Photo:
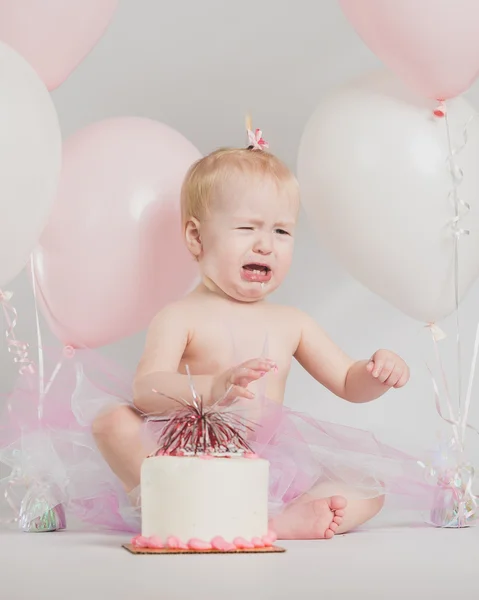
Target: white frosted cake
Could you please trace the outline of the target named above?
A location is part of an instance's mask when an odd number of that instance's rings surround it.
[[[179,409],[173,413],[161,429],[156,452],[143,461],[141,471],[141,496],[142,534],[132,539],[132,545],[139,548],[203,551],[232,551],[265,548],[272,546],[276,538],[268,529],[269,462],[255,455],[247,440],[248,434],[253,431],[252,423],[230,408],[222,409],[220,401],[209,407],[204,406],[202,400],[195,392],[191,377],[192,401],[178,400]]]
[[[271,545],[276,539],[268,530],[268,494],[269,462],[260,458],[197,456],[160,456],[147,457],[142,464],[141,481],[142,536],[135,538],[137,545],[203,550],[212,549],[226,551],[241,548],[258,548]]]

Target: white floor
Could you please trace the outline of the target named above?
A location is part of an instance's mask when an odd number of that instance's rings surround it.
[[[70,531],[54,533],[31,534],[16,532],[1,532],[0,537],[0,599],[5,600],[29,599],[68,600],[127,600],[193,600],[249,600],[310,598],[317,600],[330,600],[350,598],[388,600],[438,600],[456,598],[477,597],[479,590],[479,528],[456,530],[442,530],[419,525],[390,526],[377,522],[366,530],[338,537],[330,541],[292,542],[282,543],[288,550],[283,554],[246,555],[156,556],[132,555],[120,546],[128,540],[128,536],[97,534]]]

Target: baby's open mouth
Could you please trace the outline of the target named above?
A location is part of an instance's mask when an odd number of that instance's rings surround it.
[[[257,263],[250,263],[242,266],[242,276],[244,280],[252,282],[258,282],[263,283],[267,282],[271,279],[272,275],[272,271],[270,267],[266,265]]]

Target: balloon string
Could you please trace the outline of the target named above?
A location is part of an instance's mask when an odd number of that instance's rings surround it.
[[[40,298],[42,303],[44,312],[47,316],[47,320],[54,322],[57,327],[65,332],[68,337],[72,337],[78,340],[74,347],[78,349],[88,349],[88,347],[80,337],[78,333],[73,330],[69,330],[56,316],[52,310],[46,298],[36,277],[34,266],[32,268],[32,278],[35,283],[35,307],[38,314],[38,307],[37,298]],[[74,353],[74,348],[68,344],[65,348]]]
[[[467,146],[468,136],[468,127],[478,113],[474,113],[467,121],[463,129],[463,141],[461,145],[454,148],[452,142],[451,129],[446,105],[444,105],[444,113],[447,137],[448,151],[447,163],[451,176],[452,188],[448,196],[454,207],[454,217],[451,222],[451,227],[453,234],[453,245],[454,291],[456,326],[456,346],[458,413],[457,421],[461,424],[461,429],[459,442],[462,449],[464,444],[466,427],[462,413],[462,402],[463,398],[462,379],[462,352],[460,306],[460,268],[459,239],[465,235],[469,235],[470,231],[460,227],[461,220],[470,210],[470,205],[462,200],[459,193],[459,189],[464,174],[462,169],[456,164],[455,157]],[[475,371],[474,363],[470,370]]]
[[[466,397],[465,410],[461,420],[455,416],[453,407],[452,398],[450,393],[444,364],[440,354],[438,343],[434,336],[433,339],[436,360],[441,376],[445,393],[445,397],[448,417],[444,415],[441,406],[441,396],[438,385],[431,368],[426,364],[428,370],[430,374],[434,391],[436,409],[441,419],[452,426],[453,430],[453,438],[458,448],[462,447],[460,431],[459,427],[465,429],[469,429],[475,432],[479,435],[479,430],[467,422],[467,419],[472,397],[472,388],[475,376],[477,361],[479,354],[479,324],[478,324],[474,346],[474,352],[470,367],[469,383]]]
[[[460,423],[461,435],[461,446],[464,446],[466,430],[468,426],[468,418],[472,396],[472,392],[476,369],[479,352],[479,324],[477,325],[473,355],[470,372],[468,386],[466,394],[464,410]],[[470,425],[469,428],[474,429]]]
[[[468,428],[478,431],[467,423],[472,395],[472,387],[475,375],[476,365],[479,352],[479,325],[476,334],[473,360],[471,366],[465,404],[463,413],[462,406],[463,391],[462,386],[462,352],[460,308],[460,268],[459,241],[462,236],[471,234],[469,230],[461,227],[461,221],[470,210],[470,205],[460,197],[459,190],[464,174],[462,169],[456,164],[455,157],[466,147],[468,140],[468,130],[472,121],[477,117],[478,113],[473,113],[468,119],[463,127],[461,144],[453,148],[450,124],[446,104],[441,101],[439,109],[433,112],[437,116],[444,117],[447,137],[448,155],[446,161],[450,173],[452,184],[448,197],[454,208],[454,216],[450,223],[453,236],[453,248],[454,290],[456,325],[456,346],[458,410],[457,418],[454,414],[452,403],[452,398],[448,389],[447,380],[436,342],[444,337],[439,329],[433,322],[428,325],[433,338],[437,361],[439,365],[445,389],[447,406],[449,418],[444,416],[440,407],[438,387],[433,378],[433,384],[436,400],[436,408],[439,415],[443,420],[453,426],[453,437],[459,448],[463,451],[464,447],[466,429]]]
[[[458,186],[462,179],[463,173],[457,166],[454,160],[454,155],[447,109],[445,111],[445,122],[447,135],[448,151],[447,163],[450,171],[452,183],[452,189],[449,194],[449,198],[452,198],[454,209],[454,218],[451,224],[454,237],[453,241],[454,245],[454,288],[455,302],[456,324],[456,357],[457,365],[458,405],[458,418],[461,419],[462,389],[462,356],[460,326],[459,293],[459,218],[459,205]]]
[[[38,410],[38,417],[41,422],[43,416],[45,389],[45,378],[44,355],[40,321],[37,297],[37,289],[34,268],[33,255],[30,256],[30,273],[31,277],[35,314],[36,331],[38,352],[38,383],[39,387]]]
[[[453,437],[456,444],[459,444],[458,420],[454,413],[451,394],[450,393],[445,370],[439,350],[438,343],[435,337],[433,337],[434,347],[437,362],[441,375],[445,393],[446,404],[449,416],[447,417],[443,414],[440,402],[440,396],[439,387],[431,370],[427,364],[427,367],[431,377],[435,396],[435,403],[436,409],[441,419],[452,426],[453,432]]]
[[[43,420],[45,399],[64,364],[65,348],[64,351],[64,356],[57,362],[47,382],[45,382],[45,367],[44,352],[40,320],[40,314],[38,300],[39,289],[35,273],[33,255],[30,260],[30,272],[31,276],[35,315],[37,343],[38,347],[38,382],[39,386],[38,409],[38,415],[39,421]]]

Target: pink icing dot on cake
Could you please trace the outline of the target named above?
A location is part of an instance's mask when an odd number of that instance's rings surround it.
[[[179,539],[173,536],[169,536],[166,541],[166,545],[167,547],[172,549],[176,549],[180,548],[180,545],[181,543]]]
[[[213,538],[212,543],[211,541],[212,546],[215,550],[222,551],[229,551],[236,550],[236,546],[235,545],[230,543],[225,540],[220,536],[216,536],[218,537]]]
[[[257,459],[258,457],[259,456],[255,453],[251,452],[248,452],[244,454],[244,458],[249,459]]]
[[[145,537],[141,535],[138,535],[131,540],[132,545],[138,548],[147,548],[148,546],[148,538]]]
[[[154,549],[161,549],[165,546],[164,545],[161,539],[157,536],[152,536],[147,539],[148,544],[148,547]]]
[[[253,549],[254,547],[253,543],[246,540],[246,539],[239,537],[238,537],[233,540],[233,544],[239,549]]]
[[[193,550],[211,550],[212,548],[212,544],[208,542],[194,538],[188,541],[188,547]]]
[[[268,547],[272,546],[274,542],[274,540],[268,536],[263,536],[262,541],[263,541],[265,546]]]
[[[256,537],[252,539],[252,544],[253,544],[255,548],[261,548],[265,547],[265,543],[260,538]]]

